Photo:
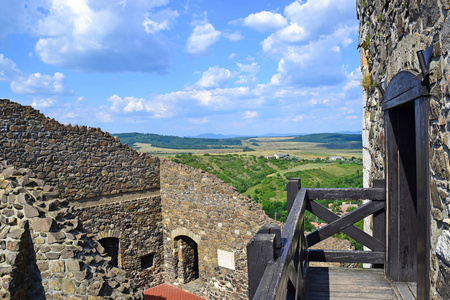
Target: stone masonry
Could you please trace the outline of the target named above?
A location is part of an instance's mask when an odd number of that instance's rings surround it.
[[[31,107],[23,106],[5,99],[0,99],[0,144],[2,148],[0,152],[0,160],[5,160],[11,163],[17,168],[30,168],[35,172],[38,178],[43,180],[49,185],[57,187],[61,197],[65,197],[69,200],[96,197],[129,192],[155,189],[159,188],[159,162],[158,158],[138,152],[98,128],[88,128],[84,126],[66,126],[52,119],[46,117]]]
[[[179,283],[178,273],[174,250],[175,239],[180,236],[187,236],[198,244],[198,258],[199,278],[195,287],[197,293],[209,299],[248,299],[248,284],[246,245],[261,226],[268,223],[275,223],[261,209],[260,205],[245,196],[240,194],[233,188],[214,176],[200,170],[165,160],[161,160],[161,189],[164,231],[164,248],[166,280],[171,283]]]
[[[161,197],[158,195],[143,198],[86,207],[78,207],[74,210],[74,214],[78,216],[84,230],[94,235],[97,241],[109,237],[114,237],[119,239],[119,266],[126,271],[129,278],[133,278],[137,285],[145,289],[164,283],[163,276],[164,272],[163,255],[163,239],[161,205]],[[147,255],[153,255],[153,266],[143,269],[141,266],[141,259]]]
[[[0,100],[0,161],[7,161],[11,166],[6,167],[0,183],[0,275],[2,286],[0,298],[29,299],[130,299],[142,297],[141,290],[166,282],[178,285],[208,299],[248,299],[246,245],[261,225],[274,222],[262,211],[260,206],[214,176],[186,166],[166,161],[161,166],[158,158],[137,152],[100,129],[79,126],[63,125],[31,108],[6,100]]]
[[[125,270],[108,266],[109,257],[105,255],[103,248],[93,240],[91,235],[79,230],[79,223],[66,199],[55,198],[52,188],[36,177],[33,171],[26,169],[18,169],[0,162],[0,299],[7,299],[105,299],[142,299],[142,294],[136,288],[134,282],[126,278]]]
[[[433,54],[431,62],[429,79],[430,95],[427,99],[430,105],[429,118],[431,189],[431,267],[430,274],[431,282],[430,299],[449,299],[450,283],[450,188],[449,184],[450,176],[449,156],[450,152],[450,92],[449,88],[450,80],[450,27],[449,20],[450,4],[449,0],[378,1],[357,0],[357,15],[360,23],[359,40],[361,59],[362,82],[364,99],[363,133],[364,181],[366,187],[370,186],[373,179],[385,178],[385,166],[384,122],[381,102],[382,96],[376,86],[380,82],[388,83],[399,71],[410,71],[417,74],[420,70],[415,51],[424,50],[427,45],[433,45]]]

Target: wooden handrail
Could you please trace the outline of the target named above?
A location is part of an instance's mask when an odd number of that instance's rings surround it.
[[[260,259],[254,249],[259,241],[270,240],[270,247],[275,249],[273,236],[259,237],[255,236],[247,246],[247,253],[248,261],[254,259],[264,261],[265,272],[256,278],[261,278],[256,290],[249,293],[250,299],[262,299],[266,300],[283,299],[304,299],[306,287],[307,271],[309,261],[339,262],[347,263],[352,262],[366,262],[379,265],[384,263],[385,251],[385,209],[386,191],[384,187],[384,181],[380,180],[374,182],[374,188],[335,188],[331,189],[321,188],[301,188],[299,179],[291,179],[287,185],[288,198],[287,202],[289,214],[281,234],[281,248],[276,256],[269,254],[273,259]],[[340,231],[344,232],[373,251],[337,250],[320,250],[308,248]],[[368,200],[370,201],[342,217],[338,216],[313,200]],[[305,214],[306,209],[328,223],[327,225],[305,236],[304,228]],[[353,224],[370,215],[374,215],[374,234],[371,236],[357,228]],[[252,271],[249,264],[249,279]]]
[[[281,233],[282,250],[280,257],[272,263],[269,263],[259,284],[253,299],[287,299],[288,295],[297,297],[297,299],[304,294],[305,278],[307,269],[306,258],[306,242],[304,232],[304,214],[306,207],[306,189],[300,189],[296,196],[291,212],[288,216],[286,223]],[[252,254],[248,252],[248,257]]]

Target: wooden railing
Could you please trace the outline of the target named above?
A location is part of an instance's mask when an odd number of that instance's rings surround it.
[[[309,261],[353,263],[371,263],[377,266],[384,264],[385,254],[385,204],[386,194],[383,180],[375,181],[373,188],[349,189],[345,188],[329,189],[301,188],[300,179],[291,179],[287,185],[287,203],[289,214],[282,231],[278,225],[264,225],[247,245],[247,252],[249,283],[249,299],[304,299],[308,265]],[[372,251],[340,250],[320,250],[308,248],[341,231],[351,237]],[[314,200],[369,200],[368,202],[340,218]],[[306,209],[329,224],[327,224],[306,236],[304,229],[304,222]],[[372,236],[352,225],[360,220],[373,214],[373,234]]]

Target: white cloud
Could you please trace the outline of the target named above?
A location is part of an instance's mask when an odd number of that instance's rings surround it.
[[[339,5],[336,5],[336,2],[331,0],[310,0],[301,2],[296,1],[287,6],[284,11],[284,14],[290,23],[295,23],[306,30],[305,33],[304,38],[310,38],[314,36],[328,35],[332,33],[337,26],[353,26],[357,25],[356,12],[356,3],[352,0],[345,0],[339,1]]]
[[[21,71],[18,68],[15,62],[7,58],[2,54],[0,54],[0,81],[11,81],[23,75]]]
[[[105,112],[102,111],[98,112],[96,116],[97,116],[97,119],[101,122],[105,123],[112,122],[112,118],[110,114],[109,114]]]
[[[248,119],[254,118],[259,115],[258,114],[256,111],[255,111],[245,111],[243,117],[243,118]]]
[[[199,54],[203,53],[212,45],[218,41],[221,35],[221,32],[216,30],[213,25],[207,23],[205,24],[200,24],[195,26],[192,33],[188,39],[185,50],[191,54]]]
[[[68,113],[64,115],[63,116],[64,119],[73,119],[78,117],[80,115],[72,112],[69,113]]]
[[[232,59],[236,58],[237,54],[236,56],[236,53],[231,53],[228,57],[228,59],[232,60]]]
[[[168,117],[172,115],[171,111],[168,105],[160,101],[151,101],[141,98],[131,97],[121,97],[117,95],[112,95],[107,100],[113,102],[109,109],[111,113],[117,114],[146,113],[150,113],[150,118],[164,118]]]
[[[57,72],[53,76],[49,75],[45,75],[38,73],[32,74],[27,77],[21,77],[11,82],[10,86],[12,91],[17,94],[57,94],[62,95],[71,93],[66,87],[64,81],[64,74]]]
[[[254,74],[259,72],[260,71],[260,67],[257,62],[253,62],[250,64],[246,64],[246,65],[241,63],[237,63],[238,66],[241,72],[253,73]]]
[[[244,19],[243,24],[244,25],[254,29],[262,32],[273,31],[277,30],[283,27],[287,26],[287,22],[285,18],[280,14],[267,11],[262,11],[262,12],[251,14]]]
[[[244,38],[240,32],[235,32],[233,33],[223,33],[223,36],[228,39],[232,41],[238,41],[243,39]]]
[[[133,1],[120,5],[119,0],[99,0],[91,3],[86,0],[73,1],[59,0],[51,0],[43,6],[48,10],[48,14],[38,22],[35,31],[36,36],[40,37],[35,47],[36,52],[43,62],[61,67],[86,71],[150,71],[163,72],[167,69],[170,52],[170,43],[160,34],[160,30],[168,30],[178,15],[176,11],[166,10],[155,11],[158,6],[165,5],[169,1]]]
[[[125,113],[132,112],[139,112],[144,110],[144,99],[140,98],[130,97],[125,97],[124,100],[127,103],[123,110]]]
[[[189,118],[188,121],[193,124],[199,125],[204,124],[209,122],[209,120],[205,117],[203,118]]]
[[[299,122],[304,120],[305,116],[304,114],[301,114],[296,116],[291,120],[294,122]]]
[[[52,98],[47,98],[43,99],[34,99],[31,105],[33,107],[37,109],[39,109],[53,107],[56,105],[56,100]]]
[[[156,33],[163,30],[168,30],[172,28],[172,26],[179,15],[178,11],[169,9],[165,9],[161,11],[151,15],[147,13],[146,18],[143,23],[146,32],[151,34]]]
[[[256,76],[253,74],[249,74],[247,75],[239,75],[238,80],[234,83],[239,84],[248,84],[248,85],[256,83],[258,81]]]
[[[210,67],[207,71],[203,72],[202,77],[197,81],[198,82],[194,85],[200,88],[210,89],[211,88],[221,88],[225,87],[228,82],[233,76],[229,70],[228,69],[220,68],[217,66],[213,67]]]

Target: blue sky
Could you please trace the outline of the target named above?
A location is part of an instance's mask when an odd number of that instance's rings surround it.
[[[0,0],[0,97],[35,107],[45,114],[63,123],[93,126],[114,133],[135,131],[139,132],[186,136],[209,133],[254,135],[268,133],[304,133],[350,131],[361,131],[362,96],[357,45],[358,25],[354,0],[333,1],[329,0],[288,1],[250,0],[52,0]]]

